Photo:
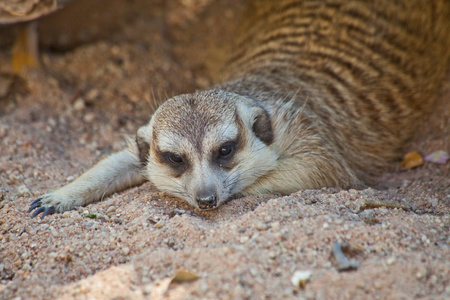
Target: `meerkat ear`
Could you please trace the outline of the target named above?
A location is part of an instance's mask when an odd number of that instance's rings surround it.
[[[150,125],[147,125],[142,127],[137,131],[136,138],[136,142],[138,150],[138,156],[141,163],[144,167],[147,163],[149,154],[150,146],[151,133],[150,132]]]
[[[271,123],[270,116],[266,110],[261,107],[257,107],[256,110],[257,110],[256,114],[254,118],[254,122],[252,128],[252,129],[256,137],[257,137],[263,142],[267,145],[268,145],[272,144],[274,137]]]

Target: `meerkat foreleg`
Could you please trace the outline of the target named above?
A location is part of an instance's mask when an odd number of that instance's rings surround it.
[[[104,197],[114,193],[144,183],[146,179],[141,172],[141,165],[137,154],[131,149],[127,149],[107,157],[74,181],[52,192],[46,194],[32,203],[29,212],[37,208],[34,212],[32,216],[33,217],[43,212],[42,218],[49,214],[70,210],[78,206],[84,206],[90,203],[101,200]]]

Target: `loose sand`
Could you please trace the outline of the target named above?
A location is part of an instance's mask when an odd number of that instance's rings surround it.
[[[0,299],[287,299],[450,299],[450,163],[442,165],[428,163],[414,170],[403,170],[394,162],[392,171],[383,176],[381,187],[361,191],[328,189],[303,191],[284,197],[273,195],[237,199],[215,211],[205,213],[194,210],[181,201],[160,194],[147,184],[111,196],[100,202],[62,214],[31,219],[27,212],[29,203],[40,195],[71,181],[107,155],[125,146],[123,135],[132,134],[147,121],[156,103],[169,96],[210,86],[214,67],[232,34],[242,9],[239,1],[219,1],[213,6],[209,0],[131,1],[125,10],[116,0],[102,10],[93,10],[85,0],[80,0],[78,4],[41,22],[42,56],[47,71],[28,71],[22,79],[14,77],[8,95],[0,99]],[[450,151],[450,77],[441,93],[437,104],[405,151],[416,150],[423,155],[438,150]],[[331,251],[334,241],[348,243],[349,250],[346,255],[360,263],[356,270],[339,272],[333,262]],[[387,200],[410,205],[412,210],[380,208],[361,210],[363,200]],[[0,70],[4,83],[8,77],[9,51],[6,46],[0,52]],[[303,288],[295,287],[290,279],[299,270],[313,272]],[[181,269],[198,275],[198,280],[176,283],[170,280]],[[80,11],[93,20],[78,23]],[[64,26],[54,26],[65,20]]]

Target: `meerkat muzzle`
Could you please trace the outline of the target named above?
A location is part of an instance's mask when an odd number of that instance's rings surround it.
[[[218,197],[216,193],[199,193],[197,196],[196,200],[199,208],[202,209],[212,209],[217,207],[218,199]]]

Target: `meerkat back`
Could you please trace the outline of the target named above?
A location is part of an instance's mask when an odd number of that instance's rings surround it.
[[[361,179],[369,182],[374,171],[399,156],[401,148],[414,130],[421,116],[429,110],[448,69],[450,53],[450,2],[441,0],[357,1],[302,1],[290,0],[272,1],[251,1],[248,9],[249,13],[241,28],[230,59],[223,72],[222,82],[233,80],[234,84],[225,84],[226,88],[267,102],[282,99],[294,100],[304,113],[319,119],[319,130]]]

